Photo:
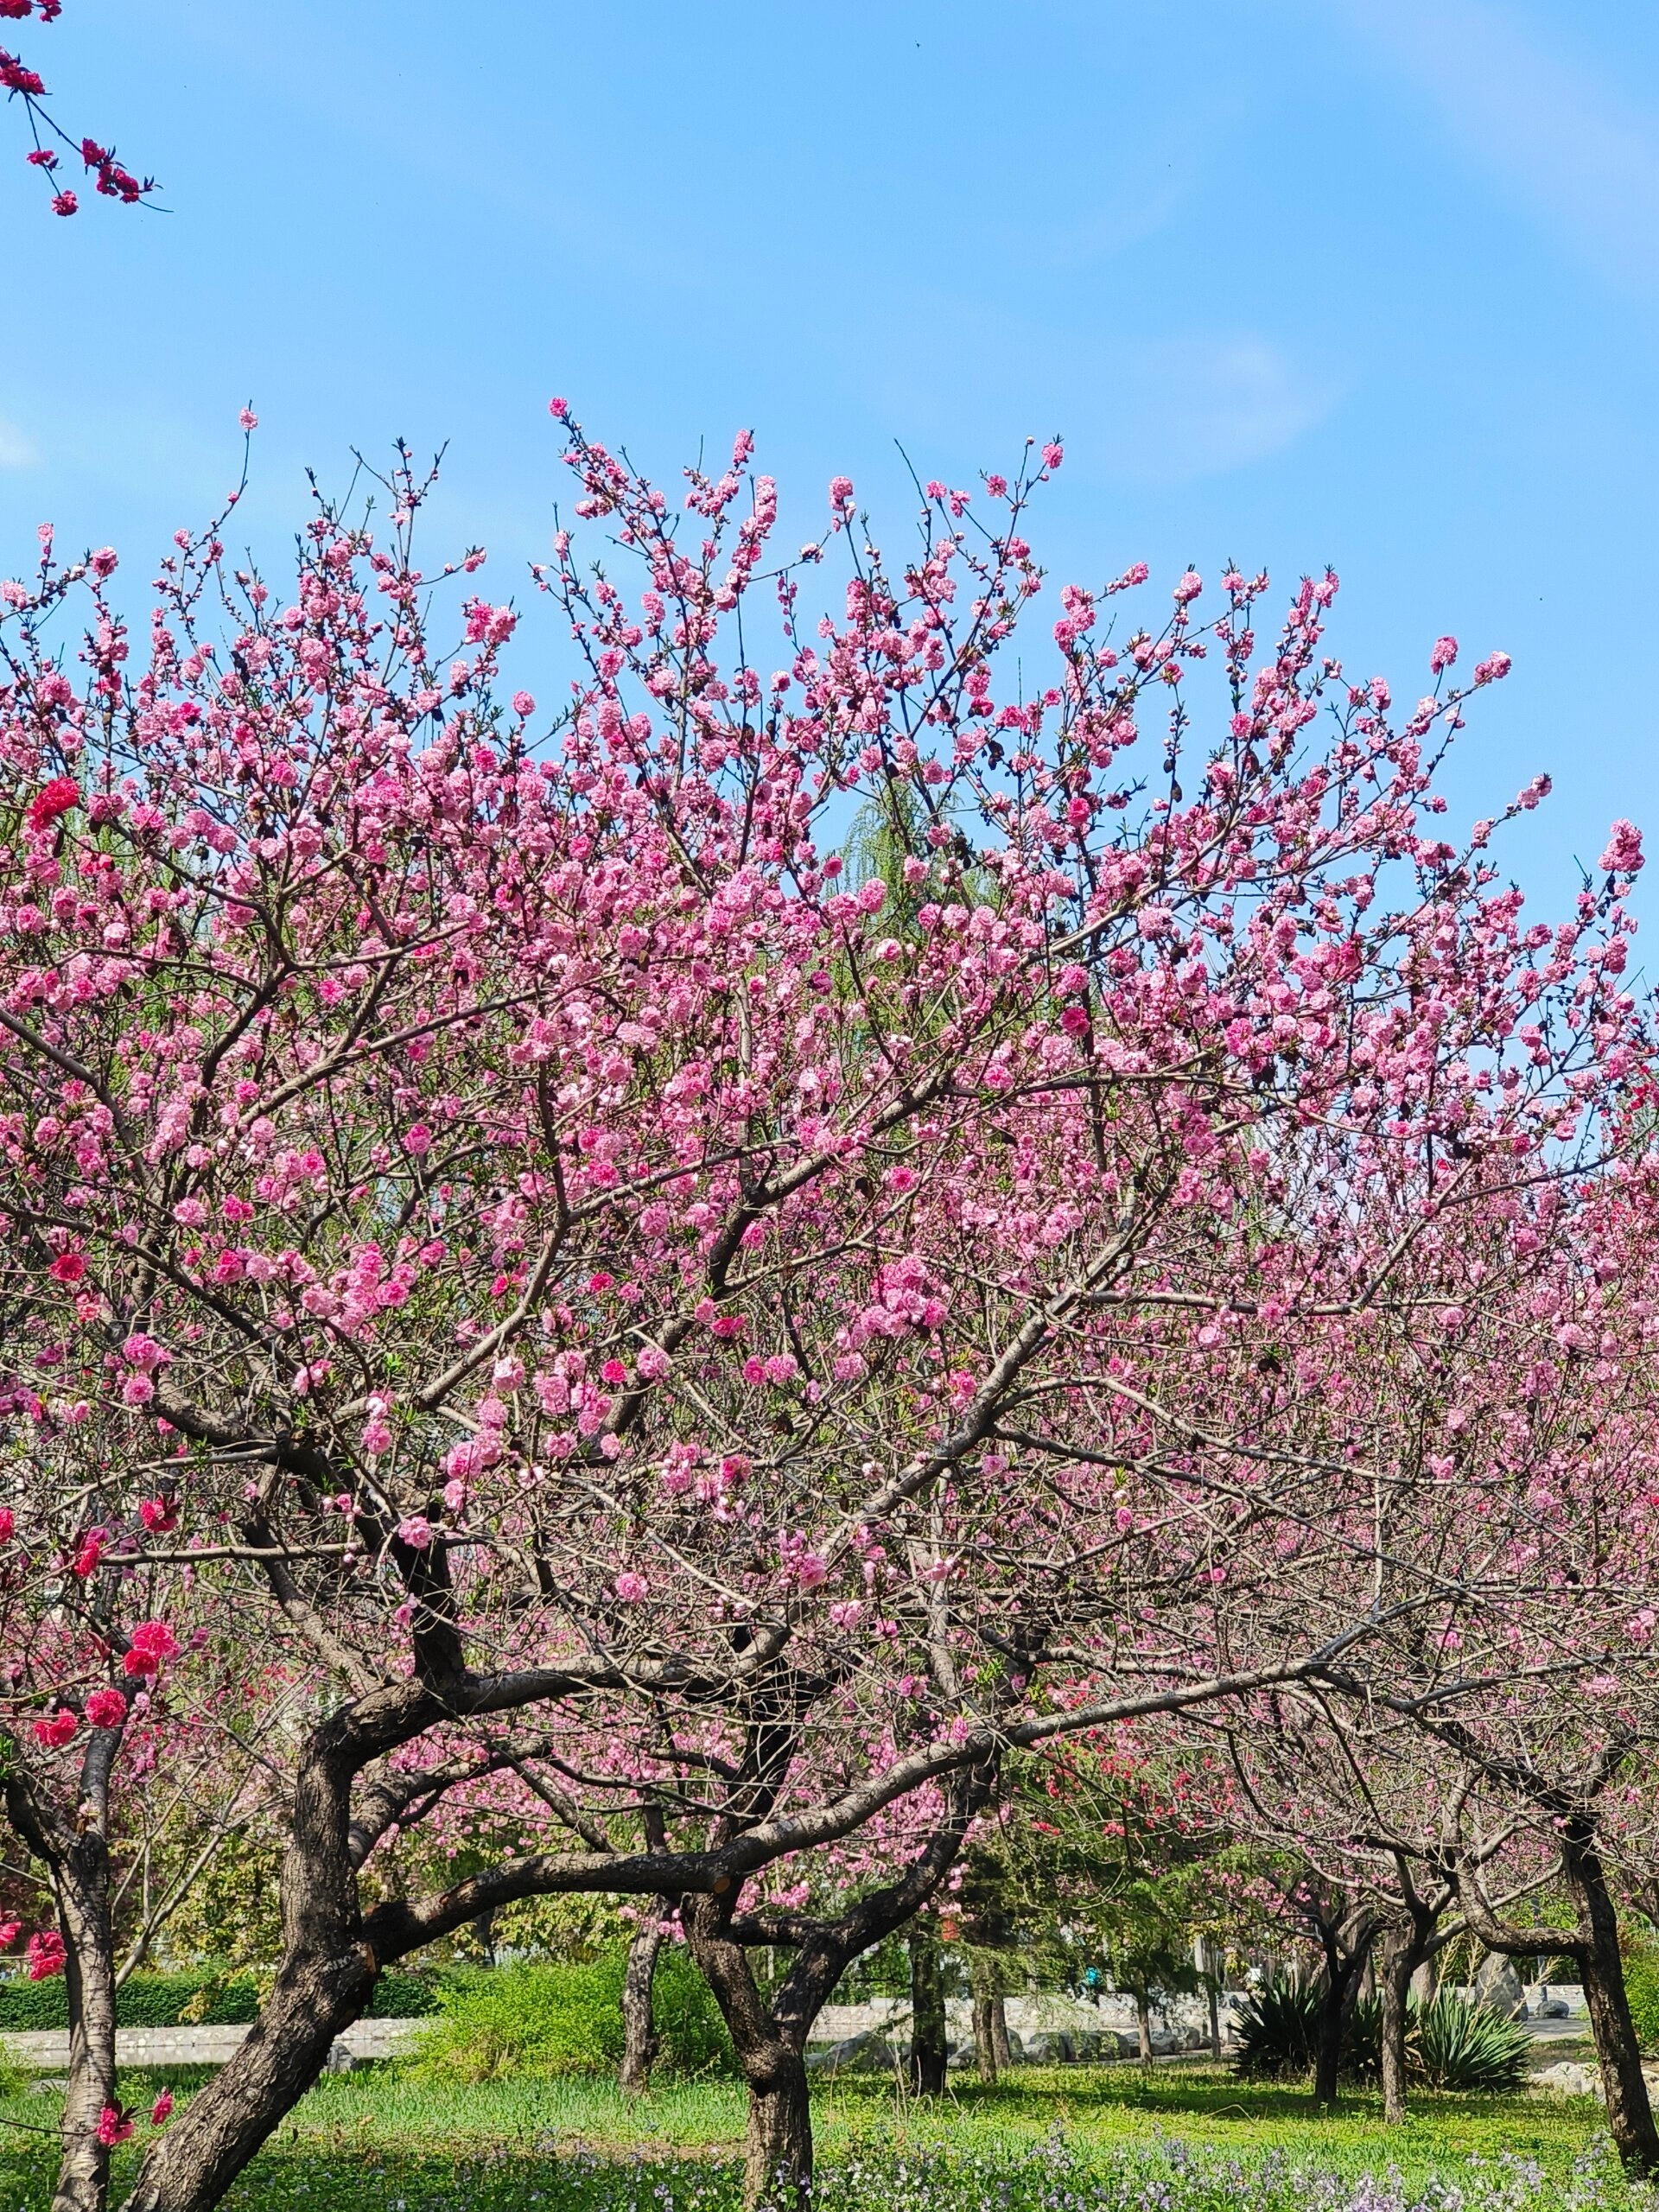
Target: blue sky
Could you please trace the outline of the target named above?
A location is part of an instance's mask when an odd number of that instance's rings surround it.
[[[1329,560],[1344,579],[1334,642],[1349,664],[1414,696],[1439,630],[1516,659],[1465,740],[1453,798],[1484,813],[1542,768],[1558,793],[1505,849],[1523,880],[1556,903],[1620,812],[1659,826],[1649,571],[1659,458],[1659,10],[1637,0],[1275,0],[1192,9],[1148,0],[683,0],[569,8],[560,0],[71,0],[57,25],[5,27],[53,88],[61,116],[164,180],[166,216],[92,203],[68,224],[48,215],[13,113],[0,113],[0,573],[17,569],[47,516],[71,543],[114,541],[143,572],[175,525],[201,518],[235,473],[240,403],[261,415],[245,532],[271,551],[303,512],[303,465],[343,481],[351,448],[449,442],[442,525],[489,543],[497,594],[546,549],[559,473],[547,395],[568,393],[593,431],[663,474],[750,424],[802,534],[817,522],[828,476],[844,469],[894,538],[909,522],[899,440],[923,473],[962,483],[1016,458],[1025,435],[1064,431],[1068,459],[1032,534],[1056,578],[1266,564],[1282,585]]]

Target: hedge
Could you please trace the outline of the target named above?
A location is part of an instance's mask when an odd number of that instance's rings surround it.
[[[193,2024],[245,2024],[255,2019],[258,2003],[258,1981],[251,1972],[202,1969],[175,1973],[141,1972],[133,1975],[117,1994],[117,2022],[119,2026],[169,2027]],[[0,2031],[67,2028],[67,1989],[61,1975],[35,1982],[16,1974],[0,1979]],[[368,2010],[368,2018],[396,2018],[426,2015],[437,2010],[436,1976],[394,1972],[381,1974]]]

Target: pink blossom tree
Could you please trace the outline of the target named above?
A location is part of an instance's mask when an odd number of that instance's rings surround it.
[[[21,101],[27,121],[32,147],[26,158],[48,184],[52,212],[63,218],[78,213],[79,199],[73,188],[61,181],[60,146],[71,153],[94,178],[96,191],[130,207],[144,200],[156,189],[153,179],[138,180],[118,159],[113,149],[89,137],[75,138],[59,124],[48,104],[48,89],[39,73],[17,56],[0,48],[0,86],[9,100]],[[62,13],[62,0],[0,0],[0,23],[35,17],[43,25],[52,22]]]
[[[1230,571],[1207,620],[1189,574],[1157,622],[1107,628],[1143,575],[1061,593],[1052,683],[1032,690],[1003,651],[1043,582],[1022,531],[1058,446],[973,493],[930,486],[919,554],[891,573],[837,479],[824,537],[769,569],[777,500],[741,438],[722,477],[690,473],[683,508],[570,427],[580,520],[607,525],[628,589],[562,533],[538,582],[570,626],[575,681],[552,722],[499,674],[518,616],[477,594],[482,553],[423,575],[411,538],[424,487],[403,458],[387,479],[388,531],[320,500],[286,605],[210,531],[168,561],[141,672],[111,594],[112,552],[1,586],[1,1205],[15,1388],[61,1510],[168,1458],[179,1520],[164,1548],[228,1610],[255,1608],[262,1659],[312,1683],[321,1718],[294,1750],[280,1970],[253,2036],[144,2160],[135,2206],[215,2202],[397,1959],[512,1898],[572,1890],[674,1897],[751,2086],[750,2191],[810,2177],[804,2037],[845,1963],[923,1904],[951,1866],[1005,1751],[1320,1673],[1431,1602],[1421,1570],[1374,1594],[1376,1537],[1349,1455],[1309,1450],[1303,1384],[1243,1347],[1319,1317],[1341,1254],[1347,1313],[1370,1312],[1475,1175],[1513,1175],[1636,1061],[1605,898],[1539,949],[1483,854],[1438,836],[1433,736],[1461,716],[1442,640],[1433,693],[1396,722],[1381,681],[1350,685],[1322,641],[1335,578],[1304,584],[1265,652],[1253,627],[1262,582]],[[364,1866],[452,1791],[509,1774],[557,1815],[569,1847],[513,1851],[465,1880],[365,1908]],[[911,1854],[839,1915],[794,1928],[791,1971],[764,2002],[747,1954],[790,1932],[742,1896],[747,1878],[848,1835],[928,1788],[938,1809]],[[1411,1223],[1400,1250],[1351,1236],[1339,1197],[1380,1179]],[[861,880],[838,852],[860,804],[880,822],[880,864]],[[806,590],[830,553],[845,562],[842,609],[810,626]],[[751,660],[758,592],[783,620],[781,667]],[[142,1580],[160,1555],[135,1533],[119,1568]],[[79,672],[55,638],[82,597]],[[1311,1527],[1322,1576],[1285,1573]]]

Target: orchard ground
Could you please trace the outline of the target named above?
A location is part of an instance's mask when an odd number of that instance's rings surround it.
[[[1305,2089],[1243,2084],[1224,2066],[1183,2062],[1157,2066],[1023,2068],[995,2086],[955,2079],[946,2098],[924,2106],[880,2081],[848,2080],[819,2087],[814,2098],[824,2204],[848,2212],[976,2212],[982,2202],[1103,2212],[1158,2206],[1168,2212],[1406,2212],[1457,2204],[1465,2212],[1650,2205],[1651,2192],[1621,2179],[1607,2153],[1599,2105],[1583,2097],[1419,2095],[1405,2129],[1384,2128],[1376,2094],[1351,2092],[1334,2118],[1313,2117]],[[393,2063],[325,2078],[226,2201],[233,2212],[346,2204],[363,2212],[494,2212],[532,2204],[583,2212],[723,2212],[737,2205],[745,2106],[741,2083],[715,2080],[666,2086],[632,2101],[597,2081],[520,2079],[445,2088]],[[32,2212],[48,2203],[56,2163],[56,2096],[22,2090],[0,2101],[0,2212]],[[159,2075],[124,2076],[122,2101],[143,2110],[162,2085]],[[136,2145],[117,2153],[118,2185]]]

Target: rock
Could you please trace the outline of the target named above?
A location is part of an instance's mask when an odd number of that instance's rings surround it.
[[[1511,1961],[1500,1954],[1488,1954],[1477,1973],[1473,1986],[1475,2002],[1486,2005],[1508,2020],[1525,2018],[1527,2012],[1525,1992]]]
[[[1564,2000],[1551,1996],[1528,1999],[1527,2016],[1533,2018],[1558,2019],[1569,2018],[1569,2007]]]
[[[1598,2094],[1598,2076],[1595,2068],[1580,2063],[1563,2061],[1544,2069],[1530,2076],[1529,2086],[1535,2089],[1563,2095],[1590,2095]]]
[[[337,2039],[332,2044],[322,2070],[328,2074],[340,2074],[352,2071],[356,2062],[351,2051],[344,2042]]]
[[[1058,2031],[1033,2032],[1024,2038],[1024,2056],[1028,2063],[1044,2064],[1071,2063],[1077,2055],[1071,2034]]]
[[[897,2053],[880,2029],[873,2029],[825,2048],[808,2051],[804,2061],[808,2071],[832,2075],[841,2073],[892,2073],[898,2063]]]

